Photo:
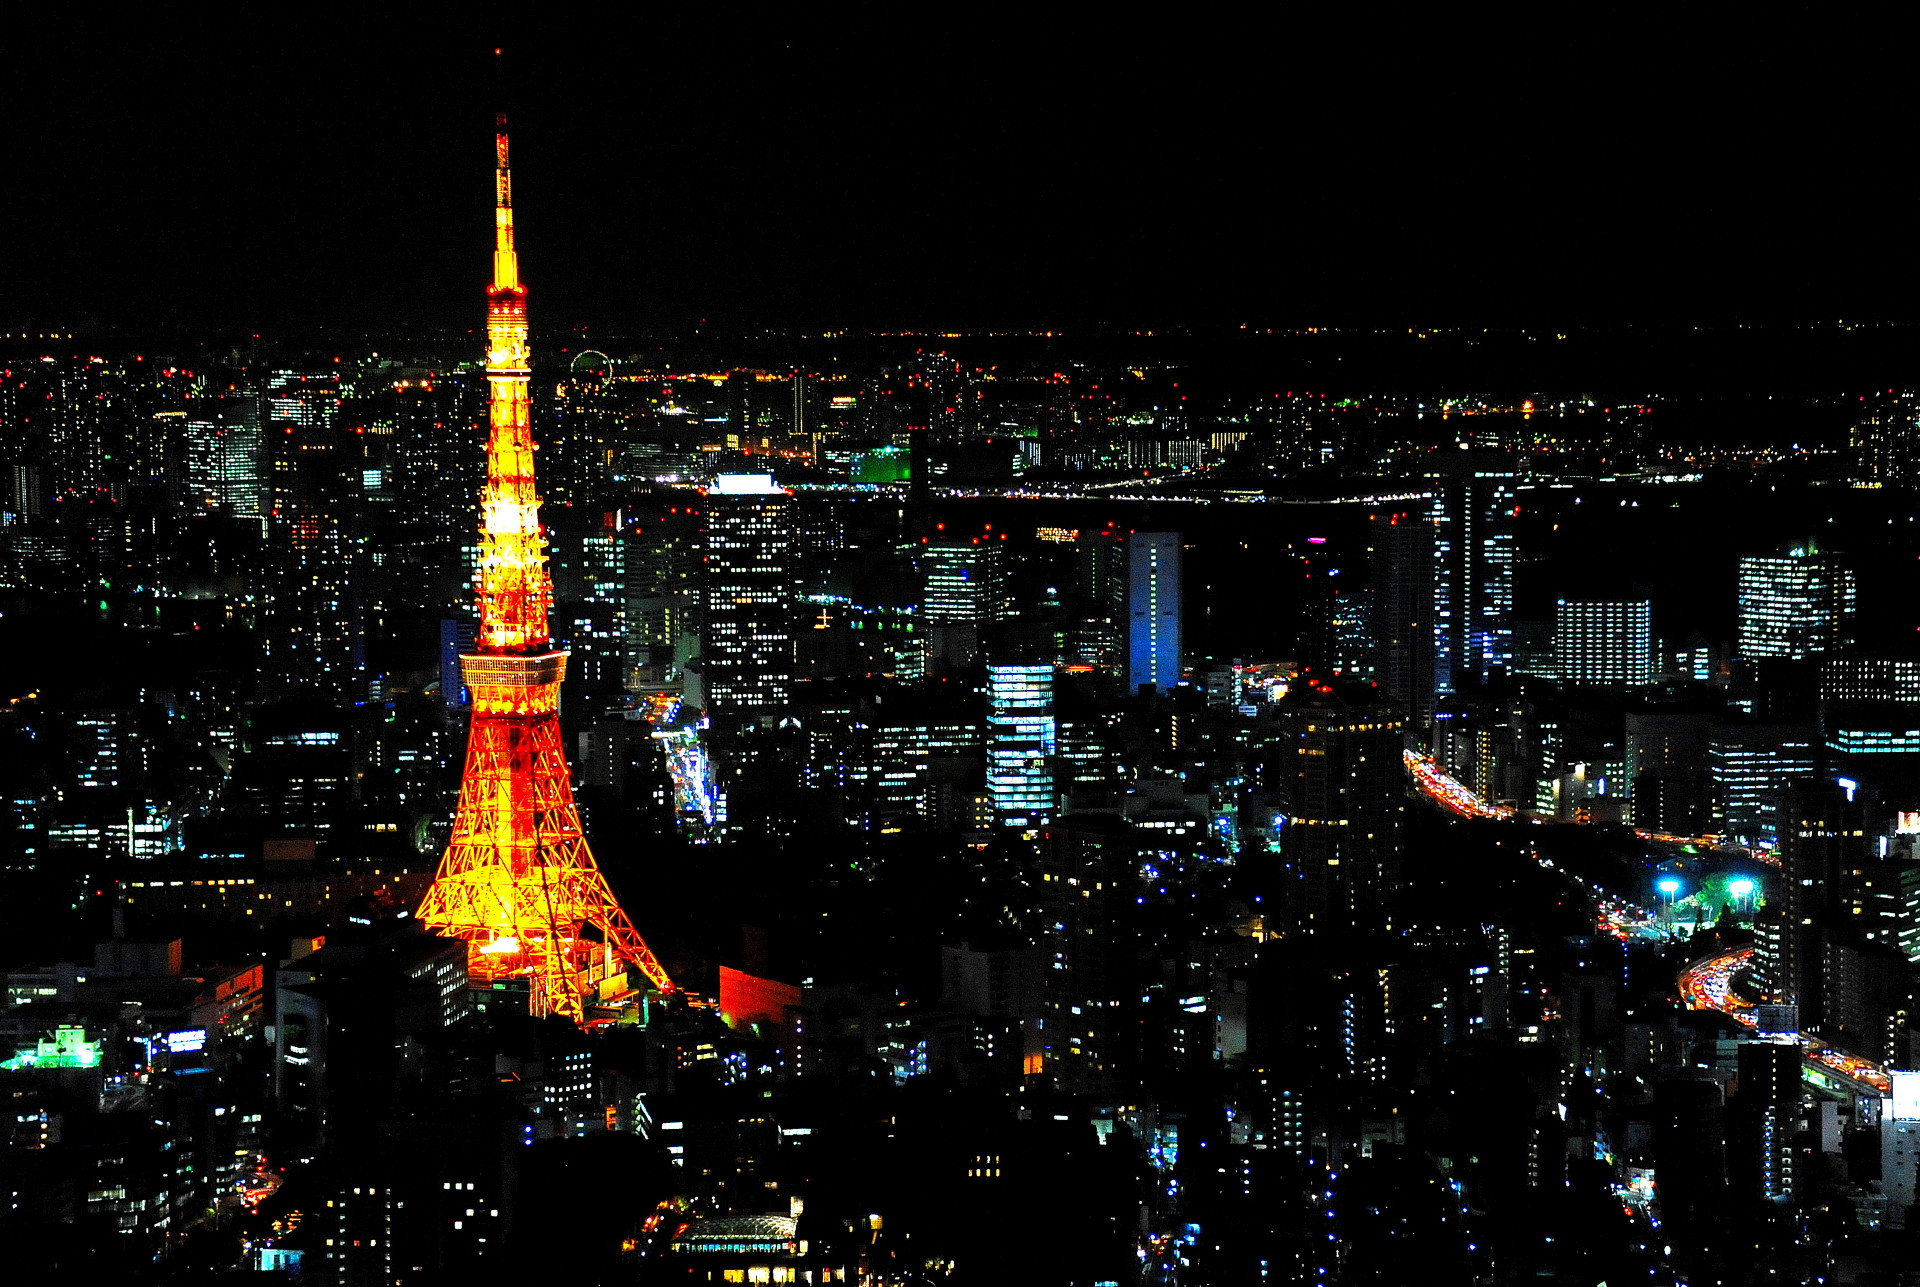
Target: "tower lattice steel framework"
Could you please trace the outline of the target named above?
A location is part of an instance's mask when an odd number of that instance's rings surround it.
[[[528,979],[530,1011],[583,1020],[587,997],[611,1000],[626,994],[630,966],[663,992],[675,987],[618,904],[589,850],[571,788],[558,715],[558,698],[568,653],[553,647],[547,622],[552,591],[539,519],[530,424],[528,327],[514,241],[506,120],[496,121],[496,231],[487,323],[490,402],[487,481],[481,500],[478,629],[474,653],[460,658],[472,703],[470,735],[452,837],[417,916],[425,928],[467,941],[472,980]]]

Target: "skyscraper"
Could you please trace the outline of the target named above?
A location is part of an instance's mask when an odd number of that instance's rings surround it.
[[[1165,694],[1179,683],[1182,645],[1181,540],[1179,533],[1133,533],[1128,542],[1127,626],[1128,632],[1126,680],[1128,692],[1137,693],[1144,686],[1151,686],[1157,693]]]
[[[1796,785],[1812,781],[1816,770],[1816,729],[1810,725],[1751,724],[1716,724],[1709,740],[1709,771],[1714,809],[1714,829],[1743,843],[1779,844],[1786,793]]]
[[[261,637],[270,678],[287,694],[319,695],[334,701],[366,697],[357,682],[362,662],[359,561],[362,549],[357,511],[364,459],[363,439],[339,423],[340,388],[337,372],[302,373],[278,372],[268,394],[267,453],[271,464],[269,539],[276,575]]]
[[[706,494],[701,598],[700,703],[717,724],[740,724],[776,714],[791,702],[794,673],[792,559],[794,543],[788,493],[765,474],[720,474]]]
[[[1444,467],[1429,472],[1434,522],[1434,592],[1435,680],[1437,692],[1448,693],[1506,672],[1512,661],[1517,474],[1504,452],[1471,452],[1448,459]]]
[[[988,667],[989,699],[987,784],[996,826],[1029,829],[1044,825],[1051,820],[1056,799],[1052,758],[1056,752],[1056,724],[1053,707],[1054,672],[1050,663],[990,663]]]
[[[190,495],[198,502],[214,505],[234,515],[261,518],[268,512],[268,500],[263,482],[266,474],[259,399],[251,394],[237,393],[222,398],[194,400],[185,423],[187,440],[187,470]]]
[[[1652,682],[1654,666],[1649,600],[1591,601],[1561,599],[1557,602],[1553,643],[1557,679],[1563,684],[1634,687]]]
[[[1275,735],[1267,751],[1261,779],[1273,798],[1285,879],[1275,885],[1301,933],[1321,936],[1386,925],[1385,895],[1401,882],[1402,855],[1404,718],[1390,707],[1369,701],[1349,701],[1330,686],[1315,683],[1290,692],[1280,711]]]
[[[1369,531],[1369,577],[1371,588],[1375,671],[1382,693],[1416,725],[1424,725],[1433,712],[1435,687],[1434,662],[1434,523],[1423,514],[1405,511],[1372,516]]]
[[[626,681],[629,665],[627,573],[626,558],[629,542],[616,513],[594,513],[590,524],[575,523],[552,531],[550,553],[555,591],[555,619],[560,637],[571,653],[575,678],[593,687],[616,688]]]
[[[1855,606],[1855,583],[1852,571],[1832,554],[1821,552],[1811,542],[1782,555],[1741,557],[1738,567],[1738,653],[1749,658],[1801,658],[1838,649],[1848,643],[1849,625]]]
[[[990,537],[967,539],[942,539],[930,541],[919,550],[919,568],[923,578],[922,618],[926,625],[986,625],[1007,617],[1004,546]]]

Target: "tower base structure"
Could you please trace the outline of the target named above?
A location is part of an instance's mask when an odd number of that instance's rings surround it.
[[[572,791],[559,722],[558,696],[568,654],[558,650],[529,655],[463,655],[461,668],[472,696],[472,721],[452,837],[417,917],[426,929],[468,942],[469,978],[477,984],[518,977],[528,980],[530,1012],[584,1021],[588,1003],[617,1003],[634,993],[628,975],[636,970],[655,990],[673,992],[673,983],[617,903],[588,846]]]

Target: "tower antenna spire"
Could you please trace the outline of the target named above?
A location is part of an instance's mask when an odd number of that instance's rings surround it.
[[[495,235],[493,291],[518,290],[518,267],[514,239],[507,111],[505,100],[505,61],[502,49],[496,48],[494,52],[496,114],[495,119],[495,172],[496,180]]]

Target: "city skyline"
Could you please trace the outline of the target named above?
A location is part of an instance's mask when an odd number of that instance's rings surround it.
[[[1567,53],[1544,28],[1348,39],[1334,24],[1151,33],[967,14],[843,29],[578,15],[509,49],[405,19],[373,31],[114,28],[70,95],[57,58],[22,76],[25,188],[0,331],[0,646],[19,663],[0,710],[9,775],[0,860],[0,1237],[25,1276],[160,1284],[272,1274],[325,1287],[421,1287],[541,1274],[585,1282],[1194,1287],[1255,1282],[1466,1287],[1906,1282],[1920,1203],[1920,383],[1912,379],[1909,252],[1892,211],[1834,201],[1897,126],[1820,133],[1893,86],[1811,100],[1820,54],[1607,28]]]

